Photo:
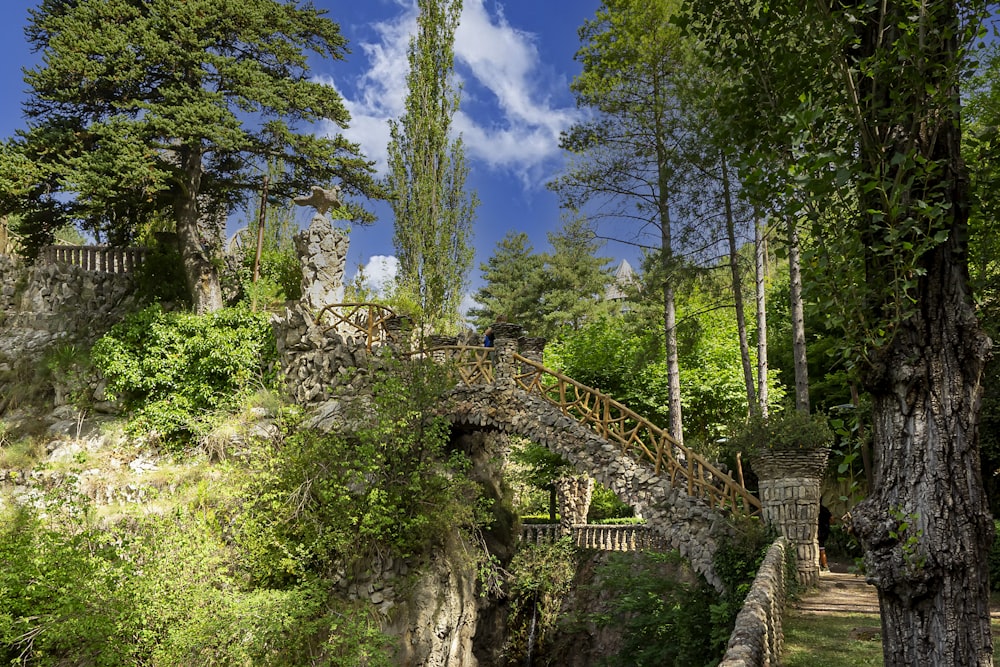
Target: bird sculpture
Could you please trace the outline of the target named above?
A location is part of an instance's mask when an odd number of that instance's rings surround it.
[[[329,188],[323,188],[319,186],[312,186],[311,190],[311,194],[294,198],[294,203],[301,206],[311,206],[321,215],[325,215],[330,208],[341,206],[340,191],[340,186],[333,186]]]

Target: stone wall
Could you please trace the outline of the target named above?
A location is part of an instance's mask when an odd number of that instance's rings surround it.
[[[719,539],[730,529],[724,517],[670,484],[669,480],[656,475],[650,466],[622,453],[620,449],[574,419],[566,416],[542,398],[514,388],[511,383],[505,385],[459,386],[449,394],[448,403],[442,408],[456,426],[471,429],[497,430],[520,435],[563,456],[580,472],[589,474],[611,490],[623,501],[634,507],[637,515],[645,518],[651,529],[664,537],[670,548],[677,549],[710,584],[721,590],[723,584],[714,571],[712,561]]]
[[[786,550],[790,548],[787,540],[781,537],[770,547],[741,610],[738,615],[728,644],[727,651],[719,667],[763,667],[778,664],[783,644],[782,617],[786,599],[785,560]]]
[[[93,342],[129,312],[139,307],[132,274],[89,271],[77,266],[61,263],[49,263],[30,266],[11,256],[0,254],[0,361],[38,357],[46,348],[59,341],[88,344]]]
[[[361,335],[357,338],[333,331],[317,323],[307,308],[297,305],[286,308],[284,316],[272,320],[280,363],[286,386],[292,400],[301,405],[315,405],[342,395],[356,396],[365,393],[370,387],[370,369],[377,366],[393,353],[387,344],[369,351]]]

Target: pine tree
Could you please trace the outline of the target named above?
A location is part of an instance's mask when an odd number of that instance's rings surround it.
[[[509,232],[498,244],[494,253],[487,262],[480,265],[485,285],[477,291],[475,299],[481,305],[469,312],[480,330],[501,319],[521,325],[528,334],[540,333],[543,327],[540,305],[543,283],[543,256],[534,253],[526,233]]]
[[[390,123],[389,166],[388,188],[395,218],[394,244],[400,264],[399,282],[402,290],[419,304],[425,325],[442,331],[456,328],[459,321],[459,309],[473,256],[470,242],[472,221],[478,201],[476,195],[465,191],[465,182],[468,172],[462,140],[450,138],[451,121],[459,106],[459,96],[450,82],[454,67],[453,43],[462,8],[461,0],[419,0],[418,34],[410,43],[408,57],[410,67],[405,113],[399,121]]]
[[[341,137],[317,137],[313,123],[325,119],[345,127],[350,117],[337,91],[313,79],[306,54],[342,60],[347,48],[338,26],[310,4],[272,0],[43,0],[25,31],[31,46],[42,54],[41,64],[24,74],[31,91],[24,110],[30,126],[0,150],[0,213],[20,213],[32,249],[49,242],[57,228],[73,223],[113,243],[130,243],[143,223],[156,214],[169,211],[176,225],[188,285],[196,310],[203,312],[222,306],[218,277],[222,229],[227,213],[256,195],[267,160],[283,159],[288,171],[270,184],[273,196],[286,198],[337,178],[346,194],[379,197],[370,162]],[[351,218],[370,223],[372,215],[352,204]]]

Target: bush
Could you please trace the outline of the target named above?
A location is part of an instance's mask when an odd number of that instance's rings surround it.
[[[599,569],[599,585],[608,595],[610,607],[608,612],[593,619],[600,625],[622,628],[622,645],[617,654],[608,658],[607,665],[632,667],[670,665],[681,667],[717,664],[726,641],[718,642],[718,633],[712,631],[713,607],[718,601],[718,595],[701,577],[694,583],[685,582],[679,575],[683,561],[677,552],[666,553],[640,552],[635,554],[613,554],[607,564]]]
[[[745,600],[768,549],[777,537],[776,531],[766,526],[758,518],[734,518],[732,526],[734,533],[721,539],[713,560],[713,568],[722,581],[725,591],[721,601],[713,609],[713,628],[717,634],[716,639],[724,645],[735,624],[735,620]]]
[[[248,589],[240,584],[246,580],[219,531],[209,518],[179,511],[168,517],[133,518],[128,525],[100,529],[88,525],[78,516],[60,517],[67,530],[56,530],[25,510],[0,518],[0,648],[0,658],[5,664],[170,665],[311,665],[389,667],[389,640],[357,605],[332,597],[327,582],[310,577],[284,589],[262,588]]]
[[[564,538],[554,543],[529,545],[517,551],[509,566],[509,583],[508,596],[510,603],[508,618],[509,639],[504,651],[509,662],[521,662],[528,655],[530,642],[534,642],[541,648],[556,628],[563,600],[569,592],[576,572],[576,550],[570,539]]]
[[[275,384],[276,350],[267,315],[242,309],[227,309],[206,315],[166,312],[156,303],[118,323],[92,349],[92,361],[105,377],[109,396],[121,398],[125,408],[135,413],[129,429],[133,432],[157,433],[170,446],[184,446],[209,429],[211,411],[232,408],[247,393]]]
[[[445,370],[429,361],[405,365],[377,375],[371,404],[346,417],[355,430],[350,438],[301,430],[280,443],[265,443],[256,450],[243,486],[244,504],[235,537],[258,580],[269,585],[285,585],[310,574],[325,574],[333,564],[344,564],[374,552],[389,552],[402,557],[424,552],[457,526],[475,526],[479,487],[467,476],[468,460],[461,454],[448,451],[449,425],[441,418],[429,416],[440,399]]]

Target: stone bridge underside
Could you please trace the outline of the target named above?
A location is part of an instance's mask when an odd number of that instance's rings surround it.
[[[722,583],[715,573],[712,562],[719,538],[730,529],[724,517],[655,473],[651,464],[640,462],[622,453],[619,448],[541,398],[519,389],[495,385],[459,386],[450,393],[446,414],[455,425],[473,430],[494,430],[522,436],[564,457],[580,472],[585,472],[610,489],[647,521],[651,529],[663,536],[714,588],[722,590]]]

